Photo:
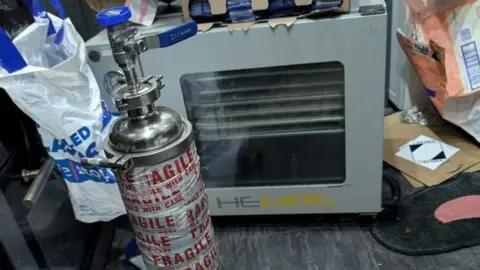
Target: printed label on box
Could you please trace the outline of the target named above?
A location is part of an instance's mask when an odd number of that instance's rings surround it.
[[[460,150],[459,149],[450,145],[426,136],[422,135],[402,146],[396,154],[396,156],[406,159],[414,163],[432,170],[434,170],[438,168],[456,153]]]

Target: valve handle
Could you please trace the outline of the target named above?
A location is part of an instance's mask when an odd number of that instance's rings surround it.
[[[128,6],[117,6],[117,7],[113,7],[102,11],[97,14],[97,20],[99,24],[106,27],[113,26],[127,22],[130,18],[131,16],[131,12]]]
[[[158,33],[159,45],[160,48],[168,47],[196,35],[198,29],[197,25],[195,21],[190,21],[179,26],[173,27],[173,28],[159,34]]]

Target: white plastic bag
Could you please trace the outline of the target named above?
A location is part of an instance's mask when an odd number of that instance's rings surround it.
[[[129,7],[131,14],[129,21],[147,26],[152,25],[156,15],[158,7],[158,0],[86,0],[90,8],[97,12],[110,8],[123,5]],[[163,2],[173,2],[173,0]]]
[[[154,21],[157,10],[157,0],[126,0],[125,5],[129,7],[131,11],[132,17],[131,15],[130,21],[147,26],[152,25],[153,21]]]
[[[84,42],[69,19],[64,19],[63,9],[57,0],[51,0],[62,19],[45,13],[39,3],[35,0],[29,4],[36,21],[16,37],[12,42],[1,28],[0,31],[0,87],[5,89],[16,105],[38,124],[38,131],[45,147],[61,171],[66,182],[76,218],[84,222],[108,221],[126,213],[121,199],[116,181],[111,171],[103,168],[88,168],[81,166],[79,162],[81,157],[93,157],[106,158],[103,149],[103,142],[107,135],[113,116],[101,100],[98,85],[86,61],[86,51]]]

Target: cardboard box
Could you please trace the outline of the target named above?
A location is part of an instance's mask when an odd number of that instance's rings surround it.
[[[87,2],[90,8],[96,12],[98,12],[102,10],[118,6],[121,6],[125,5],[125,0],[87,0]]]
[[[446,122],[440,126],[432,126],[428,127],[415,124],[405,124],[400,121],[400,113],[396,113],[384,118],[384,161],[401,171],[407,179],[414,187],[431,186],[439,184],[461,172],[471,172],[480,170],[480,150],[470,139]],[[416,138],[421,135],[427,136],[460,149],[444,163],[434,170],[423,167],[403,158],[396,156],[397,151],[408,142]]]
[[[344,0],[341,8],[336,8],[328,10],[314,11],[310,13],[298,16],[278,18],[251,22],[235,23],[227,24],[229,31],[239,30],[242,29],[246,31],[251,28],[255,24],[261,22],[268,22],[271,27],[273,28],[279,25],[291,26],[297,19],[312,16],[330,11],[335,11],[341,13],[348,13],[350,10],[350,0]],[[227,13],[227,0],[209,0],[212,16],[219,15],[223,15]],[[252,0],[252,11],[258,11],[267,10],[269,5],[268,0]],[[189,6],[190,0],[181,0],[181,4],[184,21],[191,21]],[[223,22],[212,22],[208,23],[201,23],[197,26],[200,31],[207,31],[215,25],[224,24]],[[294,0],[295,6],[305,6],[312,5],[313,0]]]
[[[480,16],[480,1],[474,0],[405,0],[410,12],[409,18],[415,26],[415,30],[412,35],[408,36],[400,30],[397,31],[397,38],[402,49],[417,72],[429,97],[444,119],[462,128],[480,143],[480,130],[478,126],[480,119],[480,79],[479,75],[480,59],[480,46],[476,43],[480,42],[479,20]]]

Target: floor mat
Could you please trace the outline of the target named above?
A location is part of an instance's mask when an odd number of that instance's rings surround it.
[[[396,209],[386,209],[377,215],[371,229],[372,236],[381,244],[391,250],[408,255],[423,255],[440,253],[480,244],[480,173],[464,173],[438,186],[427,188],[404,199]]]

